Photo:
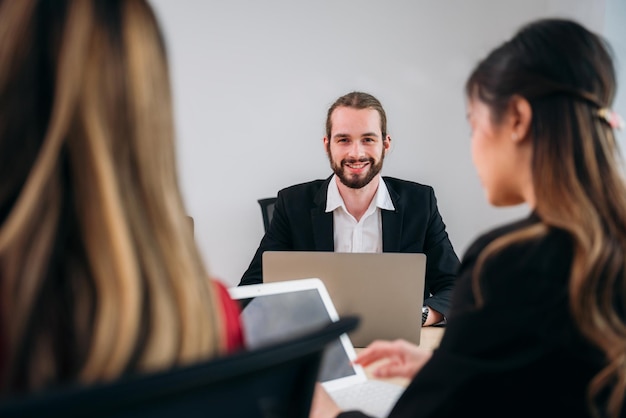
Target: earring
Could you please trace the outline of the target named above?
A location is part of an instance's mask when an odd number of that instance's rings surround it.
[[[518,140],[518,136],[516,132],[513,132],[511,135],[511,139],[512,141],[516,141]]]

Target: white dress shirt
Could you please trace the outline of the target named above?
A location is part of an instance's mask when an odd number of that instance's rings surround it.
[[[379,185],[375,195],[365,213],[358,222],[347,210],[338,189],[336,175],[332,176],[327,192],[327,199],[326,212],[333,212],[334,226],[334,252],[359,252],[382,253],[382,228],[381,209],[395,210],[387,188],[381,176],[379,175]]]

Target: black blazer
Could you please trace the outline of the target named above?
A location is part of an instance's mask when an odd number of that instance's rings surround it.
[[[382,210],[383,252],[425,253],[427,257],[424,303],[443,314],[447,315],[456,274],[460,263],[449,239],[441,216],[438,210],[433,188],[429,186],[390,177],[383,177],[396,211]],[[324,251],[334,251],[333,228],[333,214],[325,212],[327,197],[327,190],[332,176],[324,180],[318,180],[289,187],[279,191],[271,223],[239,285],[262,283],[262,253],[269,250]]]
[[[388,418],[419,418],[462,417],[498,418],[559,417],[577,418],[590,417],[586,403],[587,384],[605,364],[605,357],[579,331],[570,312],[568,286],[574,246],[567,232],[553,228],[543,237],[509,246],[487,259],[477,278],[484,304],[477,308],[474,290],[474,275],[478,258],[487,246],[506,234],[537,224],[540,220],[536,215],[526,219],[500,227],[480,237],[472,244],[463,258],[454,292],[452,308],[443,338],[431,358],[415,376],[390,413]],[[341,418],[360,418],[366,416],[359,411],[340,413]],[[619,417],[626,417],[625,408]]]

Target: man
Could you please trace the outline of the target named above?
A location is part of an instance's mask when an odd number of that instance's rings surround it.
[[[324,143],[334,174],[325,180],[318,180],[289,187],[279,191],[271,224],[239,285],[262,283],[262,253],[269,250],[327,251],[348,252],[386,252],[425,253],[427,257],[424,303],[422,325],[426,326],[445,322],[459,261],[450,241],[438,209],[433,189],[429,186],[380,175],[384,158],[390,147],[391,138],[387,133],[385,112],[380,102],[373,96],[360,92],[353,92],[339,98],[328,110]]]

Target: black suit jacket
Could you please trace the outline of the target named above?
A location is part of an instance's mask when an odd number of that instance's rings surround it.
[[[382,210],[383,252],[425,253],[427,257],[424,303],[447,316],[453,286],[459,265],[459,260],[450,242],[441,216],[438,210],[435,195],[432,187],[390,177],[383,177],[396,211]],[[333,212],[326,213],[327,190],[332,176],[324,180],[318,180],[289,187],[279,191],[271,223],[239,285],[262,283],[262,253],[269,250],[322,251],[334,251],[333,228]]]

